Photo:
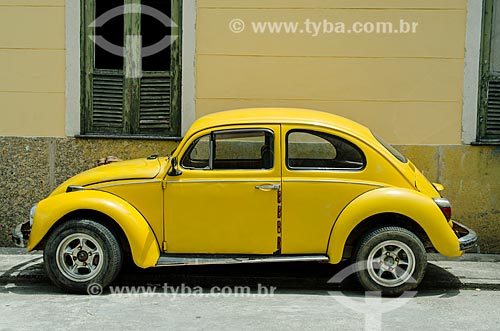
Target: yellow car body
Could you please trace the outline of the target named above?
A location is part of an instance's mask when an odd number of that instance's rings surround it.
[[[71,178],[35,207],[27,250],[43,249],[50,234],[65,222],[77,218],[88,218],[107,226],[119,239],[124,251],[130,251],[135,265],[145,268],[161,265],[161,257],[203,255],[209,260],[221,256],[271,257],[278,261],[280,257],[325,257],[324,261],[335,264],[352,256],[357,244],[367,232],[385,225],[408,229],[413,232],[427,249],[433,248],[445,256],[456,257],[475,244],[477,238],[472,231],[448,219],[439,204],[441,186],[431,184],[410,161],[403,159],[377,138],[366,127],[344,118],[311,110],[264,108],[228,111],[209,115],[196,121],[171,156],[119,162],[92,169]],[[353,155],[338,161],[344,150]],[[240,159],[239,153],[255,156]]]

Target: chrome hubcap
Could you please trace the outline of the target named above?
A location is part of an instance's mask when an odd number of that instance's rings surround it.
[[[369,254],[367,262],[367,269],[370,276],[377,284],[387,287],[395,287],[401,285],[410,280],[415,269],[415,257],[413,251],[403,242],[396,240],[388,240],[377,245]]]
[[[57,247],[56,256],[57,254],[56,262],[59,269],[65,277],[73,281],[80,282],[84,282],[89,280],[96,276],[102,268],[103,249],[95,239],[88,235],[83,233],[76,233],[66,237]]]

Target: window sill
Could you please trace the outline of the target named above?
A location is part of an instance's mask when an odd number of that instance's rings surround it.
[[[481,142],[472,142],[471,145],[474,146],[498,146],[500,145],[500,141],[483,141]]]
[[[177,141],[182,140],[182,137],[164,137],[160,136],[138,135],[113,135],[93,134],[86,134],[82,135],[75,135],[75,138],[84,139],[118,139],[141,140],[156,140],[173,141]]]

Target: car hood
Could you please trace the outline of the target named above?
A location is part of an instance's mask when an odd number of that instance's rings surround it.
[[[161,167],[159,159],[139,159],[135,160],[116,162],[90,169],[71,178],[66,181],[53,191],[51,195],[53,195],[66,192],[68,186],[72,185],[77,186],[86,186],[94,184],[112,181],[132,179],[153,179],[159,174]]]

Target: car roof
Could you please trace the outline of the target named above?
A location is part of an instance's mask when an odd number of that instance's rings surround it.
[[[226,125],[257,124],[306,124],[327,127],[348,133],[357,136],[370,139],[372,136],[370,130],[364,126],[358,123],[343,117],[324,112],[307,109],[287,108],[248,108],[246,109],[240,109],[224,111],[210,114],[200,118],[194,122],[188,133],[189,135],[200,130],[208,128]]]

